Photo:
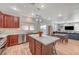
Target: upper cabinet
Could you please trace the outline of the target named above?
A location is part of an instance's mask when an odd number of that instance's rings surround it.
[[[19,28],[19,17],[14,16],[6,14],[0,14],[0,28]]]
[[[20,24],[19,19],[19,17],[14,17],[13,24],[14,24],[14,28],[19,28],[19,22]]]
[[[3,24],[4,28],[11,28],[13,24],[12,25],[13,21],[13,17],[9,15],[5,14],[4,15],[4,20],[3,18],[4,22],[3,21],[4,25]]]
[[[0,28],[3,28],[3,15],[0,11]]]

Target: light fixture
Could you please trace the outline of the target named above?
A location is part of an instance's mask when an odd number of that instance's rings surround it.
[[[58,14],[59,17],[63,16],[61,15],[63,14]]]
[[[34,16],[34,13],[32,13],[32,16]]]
[[[41,8],[44,8],[46,6],[42,5],[41,4]]]
[[[42,22],[41,18],[39,21]]]
[[[12,7],[13,10],[17,11],[18,9],[16,7]]]
[[[35,20],[38,21],[38,19]]]

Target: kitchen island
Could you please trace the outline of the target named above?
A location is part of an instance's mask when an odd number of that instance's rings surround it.
[[[29,46],[30,50],[33,55],[52,55],[56,53],[55,45],[56,43],[59,39],[58,37],[54,37],[46,35],[42,35],[40,38],[38,34],[33,34],[28,36],[30,37],[28,38],[29,40]]]

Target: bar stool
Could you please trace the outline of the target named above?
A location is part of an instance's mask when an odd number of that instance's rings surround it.
[[[63,43],[68,43],[68,39],[67,36],[62,36],[64,37],[60,37],[60,42]]]

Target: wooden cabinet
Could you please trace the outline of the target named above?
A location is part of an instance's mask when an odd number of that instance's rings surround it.
[[[30,50],[33,55],[50,55],[54,54],[54,50],[55,52],[54,47],[53,43],[49,44],[50,45],[45,45],[39,42],[33,38],[29,36],[29,46]]]
[[[35,54],[37,55],[42,54],[42,49],[41,51],[42,45],[43,44],[38,43],[40,42],[35,41]]]
[[[4,27],[7,28],[19,28],[19,18],[14,16],[8,15],[5,14],[4,17]]]
[[[7,36],[7,40],[6,47],[9,47],[10,45],[10,41],[9,36]]]
[[[0,13],[0,28],[19,28],[19,17],[14,16],[6,14],[3,14],[1,11]]]
[[[12,46],[18,44],[18,35],[9,35],[7,38],[7,47]]]
[[[9,36],[10,42],[10,46],[18,44],[18,35],[11,35],[13,36]]]
[[[29,42],[29,34],[26,34],[26,42]]]
[[[46,46],[42,45],[42,50],[41,48],[42,52],[42,55],[50,55],[54,54],[53,51],[53,44],[51,44]]]
[[[34,51],[35,44],[34,46],[35,41],[30,37],[29,38],[29,46],[30,50],[34,56],[35,52],[35,49]]]
[[[19,17],[15,17],[14,15],[14,18],[13,22],[14,26],[12,27],[16,28],[19,28]]]
[[[3,15],[0,11],[0,28],[3,28]]]
[[[5,14],[4,15],[4,20],[3,18],[4,22],[3,21],[4,25],[4,28],[8,28],[12,27],[12,23],[10,22],[14,22],[11,20],[13,19],[12,16]]]

